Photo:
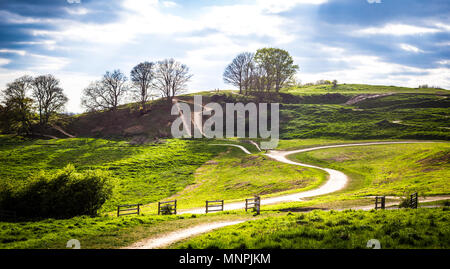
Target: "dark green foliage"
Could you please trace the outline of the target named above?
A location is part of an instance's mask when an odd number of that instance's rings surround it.
[[[111,179],[108,173],[98,170],[86,170],[81,173],[77,173],[73,165],[68,165],[64,168],[50,173],[41,172],[34,176],[24,185],[17,190],[13,190],[9,187],[5,187],[1,192],[0,208],[4,210],[16,211],[17,215],[24,218],[44,218],[48,217],[57,218],[67,218],[80,215],[89,215],[94,216],[104,203],[112,194],[112,188]]]

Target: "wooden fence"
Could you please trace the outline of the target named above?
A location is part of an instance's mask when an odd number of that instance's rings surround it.
[[[129,205],[119,205],[117,210],[117,214],[118,218],[119,216],[130,215],[135,214],[140,215],[140,205],[142,204],[131,204]],[[128,212],[126,213],[120,213],[122,212]]]
[[[208,201],[207,199],[206,204],[206,213],[212,212],[223,211],[224,209],[224,200],[220,200]],[[210,209],[211,208],[213,209]]]
[[[254,198],[246,199],[245,205],[245,209],[247,213],[248,209],[254,209],[256,211],[256,215],[259,215],[260,213],[260,204],[261,200],[259,196],[255,196]]]
[[[169,215],[173,214],[176,215],[177,213],[177,200],[172,200],[174,201],[158,202],[158,215],[162,214],[165,215]]]
[[[385,209],[385,196],[376,196],[375,199],[375,208],[376,210],[381,209]]]
[[[410,199],[409,204],[410,208],[417,209],[418,207],[418,193],[416,193],[418,192],[414,193],[410,195]]]

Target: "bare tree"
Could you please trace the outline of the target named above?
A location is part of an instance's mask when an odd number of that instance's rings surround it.
[[[5,111],[8,111],[9,119],[13,124],[11,125],[16,125],[16,128],[11,128],[16,130],[17,133],[30,133],[31,122],[30,121],[32,109],[33,101],[28,95],[28,93],[32,87],[33,78],[29,76],[23,76],[6,85],[7,87],[2,91],[2,95],[4,100]]]
[[[186,85],[192,76],[189,72],[189,68],[185,65],[175,61],[174,59],[167,59],[158,62],[155,74],[155,86],[161,93],[163,97],[167,99],[171,104],[173,97],[185,90]]]
[[[247,90],[250,85],[250,81],[249,79],[252,75],[253,64],[253,60],[254,54],[249,52],[245,52],[236,56],[230,64],[226,68],[223,74],[224,82],[230,84],[239,88],[239,92],[241,95],[243,89]]]
[[[139,101],[141,104],[141,108],[143,112],[146,110],[146,104],[149,100],[150,96],[150,92],[154,77],[155,73],[155,63],[151,62],[144,62],[140,63],[133,68],[130,75],[133,88],[132,87],[135,100]]]
[[[50,116],[59,111],[63,108],[66,103],[67,103],[68,99],[63,92],[63,89],[59,87],[59,80],[52,75],[49,74],[36,77],[33,81],[33,96],[37,102],[40,122],[41,126],[47,124]]]
[[[91,83],[88,87],[84,89],[81,102],[83,107],[87,109],[92,111],[104,109],[108,109],[116,111],[118,106],[120,105],[123,98],[128,91],[127,78],[120,70],[114,70],[111,74],[108,70],[103,77],[102,80]]]

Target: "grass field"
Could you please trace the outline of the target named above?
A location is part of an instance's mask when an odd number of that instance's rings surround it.
[[[204,234],[176,244],[171,247],[178,248],[211,249],[217,248],[226,249],[306,249],[340,248],[347,249],[365,249],[370,238],[380,240],[381,248],[397,248],[401,249],[410,248],[450,248],[450,230],[448,223],[450,216],[450,208],[440,209],[417,209],[374,211],[314,211],[307,213],[289,213],[283,216],[271,217],[222,228],[211,233]]]
[[[450,136],[450,128],[448,119],[450,103],[449,99],[436,95],[398,94],[394,96],[386,96],[362,101],[353,105],[333,104],[283,104],[280,110],[281,128],[280,137],[285,139],[302,138],[355,139],[439,139],[449,140]]]
[[[422,143],[418,144],[370,145],[372,146],[348,147],[326,149],[302,153],[289,157],[298,161],[315,164],[323,167],[327,167],[342,171],[350,176],[353,182],[349,189],[355,190],[350,194],[356,196],[379,195],[392,195],[399,196],[416,191],[421,195],[428,195],[450,194],[450,183],[448,179],[450,168],[450,143]]]
[[[100,139],[80,138],[53,140],[36,140],[19,143],[20,142],[7,136],[0,136],[0,179],[16,185],[26,182],[30,175],[40,170],[50,171],[62,168],[71,162],[79,172],[88,169],[100,169],[110,171],[115,179],[115,184],[112,198],[105,203],[102,211],[114,210],[118,204],[145,203],[154,202],[169,196],[181,190],[194,181],[194,173],[197,168],[217,154],[225,149],[222,147],[212,147],[203,141],[170,139],[161,144],[139,145],[131,145],[125,141],[117,141]]]
[[[356,84],[338,84],[336,88],[333,88],[332,85],[317,85],[309,86],[293,87],[282,90],[284,92],[297,95],[320,94],[334,93],[349,94],[368,94],[391,93],[393,92],[398,93],[412,93],[416,94],[419,93],[440,94],[449,92],[443,89],[423,88],[414,88],[402,87],[390,86],[378,85]]]
[[[241,200],[256,195],[264,196],[271,195],[279,195],[291,192],[298,192],[318,187],[326,180],[327,176],[322,170],[301,167],[285,164],[272,160],[266,156],[259,154],[247,155],[240,149],[231,147],[226,153],[222,153],[196,170],[195,175],[195,181],[185,189],[172,197],[177,199],[181,208],[185,208],[200,207],[204,206],[205,200],[212,200],[223,199],[228,201],[233,200]]]

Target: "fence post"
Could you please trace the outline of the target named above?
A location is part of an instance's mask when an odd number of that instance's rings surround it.
[[[260,213],[260,196],[256,196],[255,199],[256,205],[255,203],[256,209],[256,215],[259,215]]]
[[[120,215],[120,206],[119,204],[117,211],[117,217],[121,216]]]
[[[208,201],[206,201],[206,213],[208,213]]]
[[[381,201],[381,209],[385,209],[385,196],[382,196]]]
[[[246,213],[247,212],[248,206],[248,199],[246,199],[245,208]]]
[[[177,212],[177,200],[175,200],[174,205],[174,213],[176,216]]]
[[[140,204],[137,205],[138,217],[140,214]]]

